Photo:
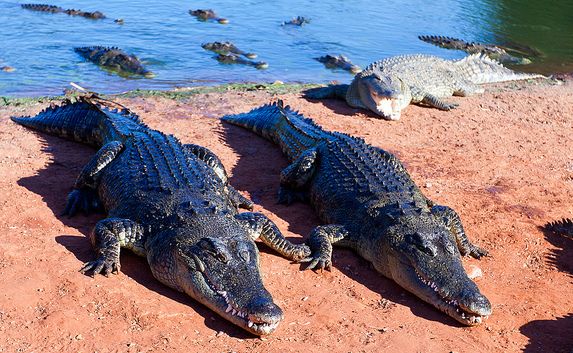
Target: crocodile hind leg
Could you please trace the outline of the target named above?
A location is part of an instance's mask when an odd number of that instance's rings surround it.
[[[345,239],[348,235],[348,231],[342,225],[326,225],[317,227],[312,231],[307,243],[312,251],[312,255],[304,259],[300,260],[300,262],[310,262],[306,269],[306,270],[313,269],[322,269],[331,270],[332,260],[332,254],[333,244],[339,243]]]
[[[475,258],[480,258],[487,255],[487,251],[471,243],[466,234],[463,228],[461,220],[458,214],[454,210],[446,206],[436,205],[431,208],[431,213],[435,215],[450,231],[450,232],[454,237],[458,246],[458,248],[462,256],[469,255]]]
[[[101,174],[105,167],[116,158],[123,148],[123,144],[118,141],[112,141],[102,147],[84,168],[76,180],[73,190],[68,194],[66,206],[63,215],[73,216],[79,209],[85,212],[86,214],[92,211],[101,209],[101,204],[97,193],[97,189]]]
[[[285,238],[276,225],[264,215],[260,213],[244,212],[235,217],[244,224],[245,224],[251,236],[255,240],[259,238],[263,241],[262,242],[286,258],[294,261],[298,261],[307,257],[311,254],[310,248],[304,244],[294,244]]]
[[[229,184],[225,187],[227,188],[228,195],[231,201],[235,207],[249,210],[253,210],[254,206],[254,203],[250,200],[237,191],[234,187]]]
[[[460,84],[460,87],[456,89],[453,93],[453,95],[457,96],[461,96],[465,97],[470,96],[474,94],[484,93],[484,88],[480,86],[468,81],[469,82],[464,82]]]
[[[100,272],[106,276],[112,273],[117,273],[120,268],[120,247],[128,248],[138,255],[144,255],[143,230],[140,225],[128,219],[116,218],[107,218],[97,223],[90,237],[93,246],[96,252],[97,256],[96,260],[85,263],[80,272],[84,273],[91,272],[93,277]]]
[[[317,150],[313,148],[305,151],[290,165],[281,172],[279,193],[277,202],[289,205],[295,201],[301,201],[306,202],[308,199],[308,192],[304,188],[313,176],[315,169],[315,163],[317,155]]]

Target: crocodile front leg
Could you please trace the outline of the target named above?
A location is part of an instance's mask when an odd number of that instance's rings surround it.
[[[332,253],[333,245],[343,240],[348,235],[348,231],[341,225],[324,225],[314,228],[307,242],[312,251],[312,255],[300,261],[301,262],[310,262],[310,263],[305,270],[314,269],[322,269],[331,270],[332,260]]]
[[[143,230],[140,225],[128,219],[116,218],[107,218],[97,223],[90,237],[93,246],[96,252],[97,256],[96,260],[85,263],[80,272],[84,273],[91,272],[93,277],[100,272],[108,277],[110,273],[118,273],[120,268],[120,247],[128,248],[138,255],[142,256],[145,254],[143,238]]]
[[[307,257],[311,254],[310,248],[304,244],[294,244],[285,238],[276,225],[264,215],[260,213],[245,212],[236,216],[236,218],[245,224],[251,236],[255,240],[259,237],[262,241],[262,242],[286,258],[294,261],[298,261]]]
[[[289,205],[295,201],[302,201],[304,202],[308,200],[308,192],[304,189],[311,179],[315,170],[315,164],[318,152],[314,147],[305,151],[290,165],[281,172],[278,202]]]
[[[449,103],[444,101],[440,98],[428,93],[426,93],[422,99],[421,102],[422,103],[441,110],[448,111],[453,109],[459,106],[459,104],[455,103]]]
[[[84,168],[76,180],[73,190],[68,194],[66,206],[64,210],[63,215],[73,216],[79,208],[87,214],[92,211],[101,209],[101,205],[96,191],[98,186],[102,171],[116,158],[123,148],[123,144],[118,141],[112,141],[102,147]]]
[[[228,180],[228,176],[224,167],[218,156],[208,149],[202,146],[193,144],[186,144],[182,146],[186,149],[185,150],[191,153],[211,167],[223,182],[226,183]]]
[[[436,205],[431,208],[431,213],[435,215],[448,228],[455,239],[462,256],[469,255],[478,259],[489,254],[486,250],[479,247],[471,243],[464,230],[459,215],[454,210],[447,206]]]

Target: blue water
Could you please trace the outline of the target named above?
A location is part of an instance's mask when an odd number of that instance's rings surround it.
[[[573,21],[569,21],[573,8],[573,1],[555,1],[548,2],[508,0],[464,0],[356,1],[330,0],[317,1],[295,0],[266,1],[248,0],[224,0],[189,2],[166,0],[153,5],[146,1],[109,0],[105,2],[59,0],[50,3],[61,7],[103,12],[109,19],[93,20],[61,14],[41,13],[22,9],[17,2],[0,1],[0,66],[8,65],[16,68],[14,72],[0,72],[0,95],[14,96],[59,94],[72,81],[92,90],[109,94],[134,89],[169,89],[177,87],[234,82],[308,82],[349,81],[353,76],[345,71],[330,71],[312,58],[327,54],[345,54],[357,65],[365,66],[371,62],[392,55],[412,53],[427,53],[449,58],[462,58],[465,53],[438,48],[418,40],[418,34],[443,34],[476,41],[495,42],[510,40],[533,46],[546,54],[524,70],[529,71],[572,71],[573,53]],[[73,51],[73,47],[91,45],[117,46],[139,57],[157,77],[150,79],[128,79],[102,70],[92,63],[86,62]],[[269,69],[259,70],[252,67],[220,64],[213,58],[214,54],[201,48],[203,42],[229,40],[245,51],[258,53],[258,59],[269,63]],[[231,22],[226,25],[210,22],[201,22],[188,14],[189,9],[211,8]],[[311,23],[302,27],[282,27],[280,23],[298,15],[310,18]],[[124,26],[113,23],[116,18],[124,18]]]

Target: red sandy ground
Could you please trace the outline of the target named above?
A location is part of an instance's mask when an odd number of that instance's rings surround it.
[[[542,232],[538,227],[560,217],[573,217],[573,84],[533,83],[489,87],[486,94],[468,98],[451,98],[461,106],[451,113],[410,105],[399,122],[387,122],[337,101],[308,102],[296,94],[281,95],[286,102],[328,129],[350,133],[397,155],[428,198],[454,208],[460,214],[471,240],[488,249],[492,255],[482,260],[464,259],[468,268],[479,265],[484,275],[476,281],[493,305],[493,314],[481,327],[463,327],[375,272],[364,260],[347,250],[335,249],[333,271],[321,273],[305,272],[261,246],[261,267],[267,287],[286,316],[274,335],[261,339],[250,336],[186,296],[164,286],[152,277],[145,260],[125,251],[121,256],[122,270],[118,276],[90,278],[77,272],[83,263],[94,256],[86,236],[101,215],[68,219],[59,216],[76,176],[94,152],[88,147],[24,129],[8,120],[10,115],[35,114],[47,104],[0,108],[0,352],[148,352],[152,351],[187,352],[480,352],[570,352],[573,346],[573,241]],[[224,114],[244,112],[274,98],[266,92],[233,92],[196,95],[183,101],[154,98],[120,99],[122,103],[134,110],[152,127],[177,136],[183,141],[204,145],[219,155],[230,174],[233,185],[256,202],[256,210],[267,214],[292,241],[302,242],[319,221],[309,205],[297,204],[287,207],[274,203],[280,172],[288,163],[275,146],[243,129],[222,124],[217,118]]]

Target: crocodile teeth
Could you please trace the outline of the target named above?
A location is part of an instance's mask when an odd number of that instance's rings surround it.
[[[232,315],[236,315],[237,311],[234,309],[232,309]]]
[[[226,296],[227,294],[227,292],[225,291],[217,291],[217,293],[223,296]]]
[[[233,310],[232,306],[229,304],[228,303],[228,307],[227,307],[225,312],[227,313],[231,311],[232,310]]]
[[[253,326],[255,324],[253,322],[249,320],[248,322],[248,326],[249,328]]]

